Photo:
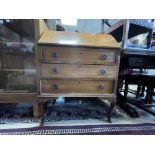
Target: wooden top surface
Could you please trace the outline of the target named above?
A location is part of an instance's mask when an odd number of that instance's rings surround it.
[[[117,42],[111,35],[107,34],[89,34],[73,32],[69,32],[55,31],[46,31],[41,37],[39,41],[38,40],[38,44],[49,44],[60,45],[75,46],[98,47],[118,48],[120,48],[119,44]]]

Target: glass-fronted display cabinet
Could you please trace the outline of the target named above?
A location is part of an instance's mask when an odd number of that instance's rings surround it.
[[[32,20],[23,20],[19,19],[21,20],[0,20],[0,93],[14,93],[18,92],[23,93],[31,93],[36,92],[36,77],[35,56],[35,49],[34,51],[35,36],[34,21]]]

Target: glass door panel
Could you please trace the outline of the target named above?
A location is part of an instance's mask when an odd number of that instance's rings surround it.
[[[35,61],[34,40],[34,25],[33,20],[0,20],[0,73],[0,92],[36,92],[36,72]]]

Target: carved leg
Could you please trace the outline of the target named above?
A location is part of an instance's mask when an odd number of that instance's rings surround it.
[[[125,99],[127,99],[128,87],[128,83],[126,81],[125,84],[124,95]]]
[[[150,90],[150,95],[149,102],[151,105],[153,98],[153,93],[154,89],[152,87]]]
[[[45,121],[46,116],[47,118],[48,113],[53,107],[55,104],[56,100],[54,99],[50,99],[52,100],[46,101],[43,105],[42,103],[41,114],[41,121],[40,126],[43,126]]]
[[[144,96],[145,86],[146,85],[142,85],[141,97],[142,96]]]
[[[145,104],[147,104],[149,99],[150,93],[150,89],[147,87],[146,95],[145,100]]]
[[[33,102],[33,117],[35,118],[39,118],[39,105],[38,101],[34,101],[36,102]]]
[[[111,103],[110,108],[107,114],[108,122],[111,123],[112,123],[111,118],[112,112],[115,106],[116,102],[116,97],[107,99],[108,101],[108,106],[110,102],[110,105]],[[106,100],[103,98],[98,98],[100,102],[102,102],[107,103],[103,100]]]
[[[140,93],[141,87],[140,83],[137,88],[136,97],[138,97]]]
[[[110,101],[111,105],[109,110],[108,113],[108,122],[111,123],[112,123],[111,117],[112,113],[113,110],[116,104],[116,98],[115,98]]]
[[[41,101],[43,102],[40,102],[40,109],[39,110],[41,118],[40,126],[41,128],[44,124],[44,122],[46,115],[45,117],[45,112],[43,107],[44,107],[45,102]]]
[[[112,123],[111,118],[112,112],[115,106],[115,102],[113,102],[112,101],[111,106],[108,113],[108,122],[111,123]]]

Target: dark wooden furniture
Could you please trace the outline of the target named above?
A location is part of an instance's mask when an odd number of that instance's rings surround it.
[[[150,69],[155,69],[155,51],[153,47],[153,42],[155,42],[151,39],[154,25],[154,20],[142,19],[128,19],[124,20],[120,20],[104,32],[110,34],[115,37],[117,41],[122,41],[122,48],[119,74],[118,87],[117,96],[119,99],[122,98],[118,103],[120,106],[128,112],[129,110],[129,114],[133,113],[133,109],[129,108],[128,101],[129,103],[127,96],[128,92],[131,92],[138,96],[141,95],[145,94],[144,92],[145,88],[147,89],[146,94],[147,94],[145,98],[145,103],[150,101],[152,95],[154,82],[154,77],[151,75],[144,75],[143,72],[136,73],[136,74],[132,72],[132,70],[137,69],[143,71],[141,70]],[[133,84],[138,86],[136,93],[129,89],[128,90],[128,85],[132,84],[131,85]],[[136,35],[145,34],[143,33],[148,33],[146,37],[147,38],[142,38],[146,35],[144,35],[140,40],[138,36],[136,40]],[[122,89],[124,85],[125,85],[125,89],[124,90]],[[143,103],[142,101],[141,106],[143,109]],[[135,102],[136,102],[138,98],[135,98]],[[122,94],[122,90],[125,91]],[[123,79],[124,81],[126,83],[123,83]],[[124,97],[121,95],[124,94]]]
[[[152,101],[152,99],[155,87],[155,75],[143,74],[144,73],[139,74],[129,73],[131,74],[126,74],[122,75],[122,80],[126,81],[125,82],[124,96],[126,100],[127,99],[127,95],[129,90],[129,85],[137,85],[137,89],[136,94],[137,97],[140,95],[144,96],[144,92],[146,88],[145,104],[146,103],[151,103]]]
[[[144,49],[128,48],[123,51],[120,67],[121,74],[119,75],[120,79],[119,77],[120,80],[124,80],[125,88],[123,91],[124,91],[124,97],[126,100],[126,101],[131,103],[144,110],[154,115],[155,115],[155,113],[151,107],[152,106],[153,108],[154,104],[149,104],[155,102],[153,101],[153,97],[155,86],[155,75],[147,73],[145,70],[154,69],[155,69],[155,51],[147,49]],[[130,102],[130,101],[127,97],[127,95],[129,91],[132,93],[132,91],[128,89],[129,84],[130,85],[137,85],[137,90],[134,94],[138,97],[135,100],[135,101]],[[140,97],[146,97],[142,100],[140,101],[136,100]],[[139,70],[139,72],[134,72],[135,68],[137,70]]]

